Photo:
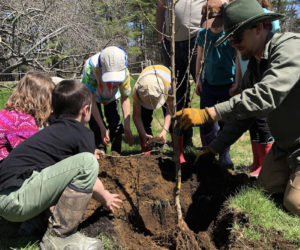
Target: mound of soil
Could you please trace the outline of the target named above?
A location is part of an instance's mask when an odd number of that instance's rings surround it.
[[[122,208],[111,215],[100,207],[95,201],[91,202],[85,216],[86,220],[82,225],[82,230],[88,235],[94,237],[101,233],[105,234],[117,245],[131,249],[206,249],[227,248],[230,239],[227,229],[233,219],[231,218],[219,225],[217,219],[223,204],[229,195],[234,193],[238,187],[250,181],[246,174],[236,174],[217,165],[204,163],[197,167],[187,163],[182,165],[182,182],[180,198],[185,225],[178,223],[174,199],[175,177],[175,166],[171,158],[161,154],[156,155],[123,157],[116,155],[108,156],[99,160],[99,177],[107,189],[114,193],[118,193],[123,201]],[[223,228],[223,224],[228,226]],[[218,220],[222,220],[224,216]]]

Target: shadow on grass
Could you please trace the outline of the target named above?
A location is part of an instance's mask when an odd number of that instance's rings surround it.
[[[18,231],[19,227],[22,223],[15,223],[4,220],[6,219],[0,218],[0,249],[20,249],[25,248],[31,246],[35,243],[37,244],[40,239],[41,241],[41,236],[37,236],[23,237],[19,236]]]

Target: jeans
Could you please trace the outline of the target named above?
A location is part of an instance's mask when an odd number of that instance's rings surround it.
[[[205,79],[202,85],[202,90],[200,102],[200,108],[202,109],[206,107],[211,107],[218,103],[226,101],[231,97],[229,94],[229,89],[231,88],[232,84],[233,83],[229,83],[225,85],[218,86],[210,85]],[[213,123],[208,123],[201,126],[200,125],[200,129],[201,135],[205,135],[210,133],[214,128],[216,125]],[[221,130],[224,126],[224,122],[217,122]]]

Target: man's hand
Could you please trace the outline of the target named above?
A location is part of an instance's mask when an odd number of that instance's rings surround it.
[[[101,130],[101,138],[103,143],[107,148],[109,145],[110,139],[109,134],[107,129],[106,128],[103,130]]]
[[[130,129],[128,129],[124,128],[124,132],[126,141],[129,145],[130,146],[132,146],[134,142],[134,138]]]
[[[192,126],[197,125],[201,125],[205,123],[214,122],[214,120],[209,111],[208,108],[202,109],[190,108],[186,108],[186,109],[176,112],[173,118],[178,120],[180,124],[180,127],[184,129],[185,130]]]

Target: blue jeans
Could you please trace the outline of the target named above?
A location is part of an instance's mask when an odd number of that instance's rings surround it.
[[[218,86],[210,85],[205,79],[202,85],[202,90],[200,102],[200,108],[202,109],[206,107],[211,107],[218,103],[226,101],[230,99],[229,91],[230,87],[231,89],[232,83],[229,83],[225,85]],[[200,131],[201,135],[205,135],[210,133],[214,128],[217,125],[213,123],[208,123],[201,126],[200,127]],[[224,126],[224,122],[217,122],[221,130]]]

